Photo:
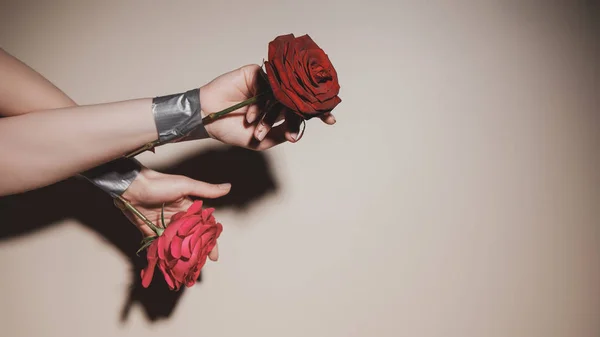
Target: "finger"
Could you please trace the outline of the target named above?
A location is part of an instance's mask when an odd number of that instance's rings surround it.
[[[329,112],[324,114],[319,118],[323,121],[323,122],[329,125],[332,125],[336,123],[336,119],[335,119],[334,115]]]
[[[218,243],[217,243],[211,252],[210,252],[208,256],[210,260],[215,261],[217,261],[219,256],[218,247]]]
[[[263,141],[252,144],[251,147],[255,149],[260,151],[268,149],[287,141],[286,135],[287,129],[287,120],[285,122],[271,130],[264,139]]]
[[[243,76],[245,85],[246,87],[246,91],[254,95],[258,93],[261,88],[262,84],[261,80],[262,80],[260,72],[261,72],[261,67],[256,64],[250,64],[243,66],[238,69],[233,71]]]
[[[256,105],[251,105],[248,109],[247,113],[246,114],[246,120],[248,124],[251,124],[255,122],[256,121],[260,111],[259,107]]]
[[[141,225],[137,226],[138,230],[142,233],[143,237],[152,237],[157,235],[151,228],[144,224],[145,225]],[[130,220],[131,222],[131,219]]]
[[[189,195],[198,197],[209,198],[217,198],[228,194],[231,188],[231,184],[227,183],[219,184],[212,184],[192,179],[188,177],[184,176],[180,176],[179,181],[181,185],[180,189],[185,196]]]
[[[273,125],[278,119],[282,113],[285,108],[279,105],[276,105],[265,113],[263,117],[256,128],[254,132],[254,136],[257,140],[262,141],[270,131]]]
[[[252,65],[247,65],[241,68],[244,79],[246,86],[246,91],[252,95],[250,96],[254,96],[265,91],[269,87],[268,80],[266,79],[266,75],[262,70],[260,66],[255,64],[250,64]],[[264,109],[264,101],[260,100],[255,104],[251,105],[246,115],[246,121],[250,124],[254,123],[259,117],[261,113]]]
[[[304,133],[305,123],[303,119],[299,116],[289,110],[285,114],[286,124],[285,139],[293,143],[299,141]]]

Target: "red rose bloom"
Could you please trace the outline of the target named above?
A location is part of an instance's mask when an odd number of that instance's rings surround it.
[[[186,212],[179,212],[172,216],[171,221],[162,234],[152,242],[147,251],[148,266],[141,273],[142,285],[146,288],[151,284],[156,265],[160,269],[171,290],[178,290],[183,283],[188,287],[194,286],[209,253],[215,246],[218,238],[222,231],[222,225],[216,221],[212,214],[214,209],[210,208],[202,210],[202,201],[195,201]]]
[[[306,119],[321,115],[331,111],[342,101],[338,96],[340,88],[336,71],[324,51],[307,35],[295,38],[293,34],[278,37],[269,43],[268,57],[269,61],[265,62],[267,77],[276,100]]]

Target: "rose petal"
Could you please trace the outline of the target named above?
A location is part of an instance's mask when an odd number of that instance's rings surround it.
[[[193,236],[186,236],[183,240],[181,247],[181,256],[182,256],[189,259],[191,255],[191,246],[192,238],[195,236],[191,235]]]
[[[179,211],[181,212],[178,212],[172,216],[168,225],[169,225],[174,222],[175,222],[185,215],[186,213],[183,211]]]
[[[289,87],[291,79],[289,75],[293,75],[293,72],[288,71],[285,66],[285,61],[288,53],[289,49],[289,44],[285,44],[285,45],[279,48],[273,60],[271,61],[279,77],[281,85]]]
[[[328,99],[336,95],[339,91],[339,84],[337,78],[337,74],[327,55],[322,51],[310,50],[307,55],[308,59],[309,74],[310,74],[312,83],[318,84],[314,88],[314,94],[318,96],[324,94],[329,94],[329,97],[325,97]],[[326,75],[326,80],[318,77],[322,74]]]
[[[176,290],[176,288],[178,288],[175,283],[174,280],[168,271],[165,267],[163,264],[159,265],[159,269],[160,269],[164,277],[164,278],[168,285],[171,290]]]
[[[165,263],[166,268],[171,269],[174,267],[179,260],[180,259],[172,259],[170,260],[166,260],[162,261]]]
[[[189,261],[190,265],[196,265],[200,256],[202,249],[204,246],[204,242],[202,236],[199,236],[195,243],[192,247],[192,254],[190,257]]]
[[[194,286],[196,282],[193,278],[189,277],[185,284],[187,288]]]
[[[188,235],[189,235],[190,231],[202,221],[201,215],[190,215],[192,216],[187,216],[184,218],[179,221],[181,221],[181,225],[176,233],[180,236],[184,237]]]
[[[203,202],[201,201],[203,200],[197,200],[193,202],[193,203],[188,209],[186,212],[186,215],[199,214],[202,209]]]
[[[208,252],[203,252],[199,258],[198,261],[197,265],[198,271],[198,276],[199,274],[199,273],[206,263],[208,254]]]
[[[306,115],[307,114],[311,114],[317,111],[305,102],[302,98],[297,95],[291,90],[284,87],[282,87],[282,89],[286,94],[293,102],[297,109],[296,111],[300,112]]]
[[[178,260],[174,267],[169,269],[171,272],[175,280],[179,282],[183,283],[186,276],[190,271],[190,269],[194,267],[195,263],[191,262],[191,258],[189,261]]]
[[[337,73],[330,60],[327,54],[313,42],[312,44],[308,43],[305,47],[307,52],[308,62],[308,73],[310,74],[312,83],[317,84],[314,88],[313,92],[321,101],[328,100],[339,93],[339,88],[340,90]],[[321,83],[317,77],[320,72],[326,73],[331,79]]]
[[[295,38],[293,34],[288,34],[286,35],[282,35],[277,37],[272,41],[269,43],[268,47],[268,59],[271,60],[275,58],[275,53],[276,55],[277,48],[284,44],[288,43],[294,40]]]
[[[194,250],[199,242],[201,242],[202,235],[201,237],[202,232],[196,232],[198,233],[194,233],[194,235],[190,237],[190,253],[191,253],[193,253]],[[191,258],[191,254],[190,255],[190,259]]]
[[[265,62],[266,71],[268,80],[275,98],[279,102],[292,110],[296,111],[298,108],[288,96],[282,89],[280,80],[279,76],[274,68],[271,63]]]
[[[216,240],[211,240],[204,246],[202,248],[199,253],[197,264],[198,269],[201,270],[201,269],[205,264],[207,260],[208,255],[212,249],[213,249],[216,244]]]
[[[200,237],[199,243],[202,243],[202,249],[206,249],[208,254],[216,245],[220,232],[218,228],[216,227],[215,227],[205,232],[205,234]],[[196,248],[196,246],[193,247]]]
[[[314,89],[318,84],[314,83],[310,77],[310,73],[308,63],[308,52],[303,51],[297,56],[299,56],[297,60],[295,60],[296,64],[296,71],[304,88],[306,92],[305,98],[310,102],[315,102],[318,100],[314,95]]]
[[[297,110],[300,108],[295,103],[293,99],[294,95],[289,95],[290,91],[283,90],[286,88],[291,88],[290,81],[292,80],[289,76],[293,76],[293,72],[288,71],[285,66],[285,61],[293,51],[290,44],[293,42],[288,39],[280,44],[276,49],[272,59],[270,59],[272,68],[270,71],[277,75],[277,79],[270,80],[276,88],[274,91],[274,95],[278,101],[293,110]]]
[[[316,49],[320,49],[320,48],[312,39],[308,34],[306,34],[296,38],[294,41],[294,45],[297,50],[306,50],[316,48]]]
[[[199,277],[201,270],[200,268],[196,267],[189,273],[191,274],[188,274],[186,282],[186,286],[189,287],[193,286],[199,278]]]
[[[213,250],[216,245],[216,240],[211,240],[210,242],[203,247],[204,248],[202,252],[202,256],[208,256],[211,251]]]
[[[150,259],[157,260],[158,258],[158,253],[157,255],[158,248],[158,244],[157,240],[159,239],[155,239],[150,245],[147,249],[147,258]]]
[[[147,252],[147,256],[148,264],[146,268],[141,271],[142,285],[145,289],[149,286],[153,278],[154,273],[157,262],[157,253],[156,255],[157,246],[154,241],[148,248]]]
[[[172,240],[170,244],[170,254],[173,258],[178,259],[181,257],[182,253],[182,245],[184,240],[180,237],[179,236],[175,236]]]
[[[215,209],[213,208],[207,208],[202,211],[202,218],[205,222],[209,220],[210,219],[212,214],[214,213]]]
[[[305,78],[309,78],[305,73],[304,67],[302,67],[299,61],[301,57],[298,53],[294,52],[292,56],[285,60],[285,66],[286,70],[290,75],[290,80],[289,85],[285,85],[286,88],[291,90],[305,102],[312,102],[317,100],[307,87],[311,85],[309,80],[304,81],[302,79],[302,75],[303,73]]]
[[[164,234],[159,237],[159,238],[154,241],[157,242],[158,247],[157,247],[159,259],[164,260],[165,260],[167,255],[167,251],[169,247],[169,241],[165,239]]]
[[[325,112],[333,110],[337,104],[338,105],[341,101],[341,100],[337,95],[330,100],[324,102],[320,102],[312,103],[316,110],[323,112]]]
[[[170,242],[172,239],[177,233],[182,224],[182,221],[186,218],[182,216],[181,218],[174,222],[169,223],[161,236],[161,238]]]

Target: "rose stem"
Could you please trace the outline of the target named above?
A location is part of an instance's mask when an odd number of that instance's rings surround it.
[[[225,109],[218,112],[212,113],[204,117],[202,120],[203,123],[208,123],[217,119],[222,116],[234,111],[240,108],[257,102],[260,97],[268,93],[268,91],[266,91],[239,103],[230,107]]]
[[[159,144],[159,140],[154,140],[156,141],[151,142],[128,154],[124,157],[130,158],[136,156],[144,151],[152,149],[154,147]]]
[[[158,235],[161,235],[164,230],[164,229],[156,227],[153,223],[149,220],[138,210],[130,203],[125,199],[120,196],[117,196],[117,199],[123,203],[127,209],[128,209],[132,212],[147,225]]]
[[[266,91],[230,107],[218,112],[209,114],[202,119],[202,123],[206,124],[217,119],[222,116],[234,111],[240,108],[257,102],[260,97],[270,92]],[[159,144],[158,139],[145,145],[124,156],[130,158],[138,155],[147,150],[149,150]]]

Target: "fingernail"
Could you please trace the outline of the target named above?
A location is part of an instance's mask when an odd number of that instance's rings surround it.
[[[331,117],[333,121],[333,124],[337,123],[336,122],[336,118],[332,115],[332,117]]]
[[[296,141],[298,140],[298,133],[294,133],[296,132],[292,133],[291,134],[292,138]]]
[[[219,184],[219,188],[224,189],[228,189],[232,186],[231,185],[230,183],[222,183],[224,184]]]
[[[256,138],[260,141],[262,141],[264,139],[265,133],[265,128],[263,126],[259,126],[258,133],[257,132]]]
[[[250,124],[254,122],[256,118],[255,115],[256,114],[248,114],[246,117],[248,123]]]

